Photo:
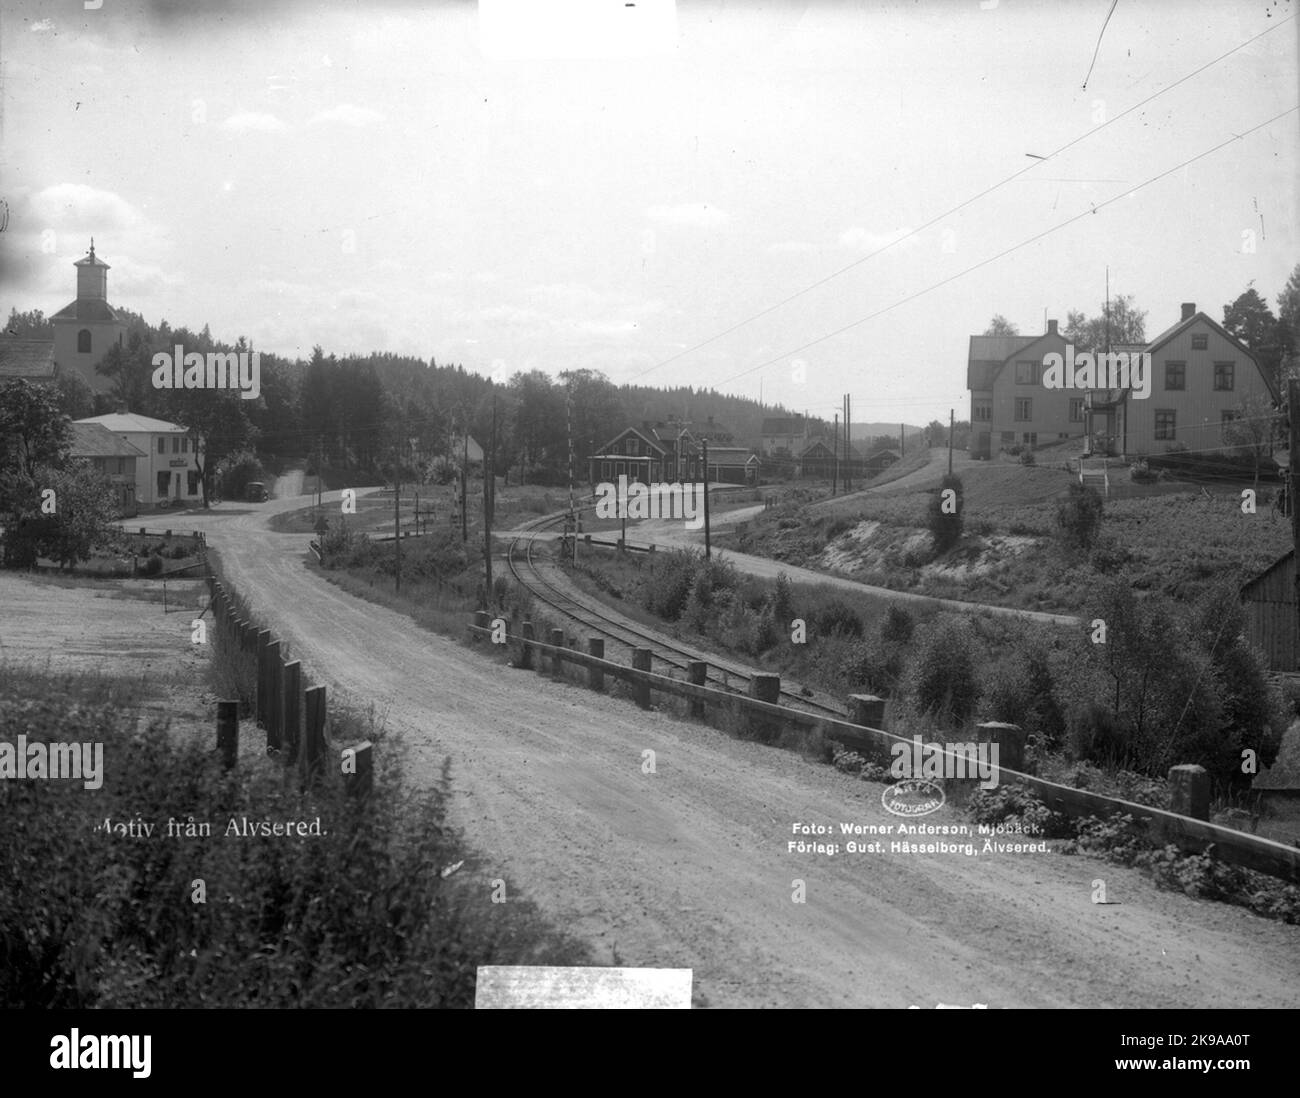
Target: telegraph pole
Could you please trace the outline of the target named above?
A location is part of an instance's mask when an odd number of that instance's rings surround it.
[[[839,412],[835,414],[832,442],[833,455],[832,478],[832,496],[836,495],[838,475],[839,463],[838,430],[839,424]]]
[[[1300,453],[1300,380],[1291,377],[1288,382],[1287,410],[1289,423],[1289,442],[1290,446],[1287,482],[1287,501],[1290,506],[1293,538],[1295,571],[1295,582],[1297,602],[1297,627],[1300,628],[1300,508],[1297,504],[1296,493],[1298,481],[1297,474],[1297,457]]]
[[[853,453],[851,445],[851,395],[846,393],[844,397],[845,411],[845,459],[846,463],[844,481],[846,493],[851,491],[852,475],[852,457]]]
[[[461,497],[462,539],[463,543],[467,543],[468,538],[467,521],[467,476],[468,454],[468,426],[467,421],[464,426],[463,455],[461,473]]]
[[[400,521],[400,470],[395,461],[394,470],[394,489],[395,545],[395,592],[400,592],[401,557],[400,540],[401,536]]]
[[[953,468],[953,440],[955,425],[955,410],[950,409],[950,425],[948,451],[948,474],[951,475]]]
[[[566,431],[568,439],[569,477],[569,525],[572,538],[572,562],[576,567],[577,561],[577,524],[574,491],[574,452],[572,428],[572,386],[571,381],[566,387]]]
[[[702,439],[703,473],[704,505],[705,551],[706,559],[711,559],[711,536],[708,473],[708,439]]]

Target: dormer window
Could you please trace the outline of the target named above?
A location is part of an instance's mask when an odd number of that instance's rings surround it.
[[[79,353],[90,353],[92,349],[92,337],[89,329],[82,329],[78,332],[77,341],[77,349]]]

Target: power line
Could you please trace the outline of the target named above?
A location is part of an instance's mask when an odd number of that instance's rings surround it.
[[[907,233],[758,312],[751,315],[720,332],[648,367],[632,377],[639,378],[705,347],[824,285],[951,216],[1081,142],[1103,130],[1253,43],[1296,17],[1292,15],[1272,26],[1187,74],[1171,84],[1088,131],[1067,142],[1052,152],[979,192]]]
[[[1300,109],[1297,105],[1210,148],[1185,161],[1150,178],[1123,194],[1116,195],[1077,214],[957,273],[899,300],[879,310],[716,383],[724,385],[784,360],[895,309],[1040,240],[1092,214],[1123,198],[1129,197],[1148,186],[1196,162]]]

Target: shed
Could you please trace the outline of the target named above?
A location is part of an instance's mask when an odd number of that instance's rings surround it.
[[[1246,610],[1246,635],[1250,644],[1264,653],[1270,671],[1297,672],[1297,616],[1295,583],[1296,573],[1294,548],[1241,588],[1240,595]]]

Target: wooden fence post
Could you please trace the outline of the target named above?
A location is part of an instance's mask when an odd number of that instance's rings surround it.
[[[268,719],[266,724],[267,754],[277,754],[282,750],[283,690],[283,672],[284,664],[281,658],[281,645],[279,641],[269,644],[266,651],[268,690]]]
[[[228,770],[235,766],[237,756],[238,734],[238,701],[219,700],[217,704],[217,745],[224,769]]]
[[[373,744],[368,740],[343,750],[341,764],[345,790],[348,796],[356,798],[363,798],[371,792],[373,783]]]
[[[479,610],[475,612],[474,623],[478,628],[487,629],[490,625],[490,618],[487,610]],[[481,634],[476,631],[471,632],[471,642],[477,644],[483,639]]]
[[[1004,768],[1016,771],[1023,771],[1026,734],[1018,725],[995,721],[976,724],[979,742],[995,743],[999,745],[999,760],[997,770]],[[994,774],[1000,782],[1001,774]]]
[[[849,719],[851,723],[869,728],[885,730],[884,712],[885,708],[885,699],[869,694],[851,694],[848,698]],[[873,748],[863,753],[867,759],[880,765],[888,765],[892,758],[889,742],[873,736],[869,738]]]
[[[749,694],[754,699],[775,704],[780,704],[780,675],[755,672],[750,679]],[[750,724],[755,733],[762,738],[775,738],[782,729],[778,719],[760,713],[754,716]]]
[[[316,686],[308,689],[305,694],[306,722],[305,734],[306,762],[304,784],[314,783],[320,778],[323,768],[326,749],[324,730],[326,715],[326,687]]]
[[[269,718],[270,693],[269,672],[269,663],[266,654],[271,638],[270,630],[260,630],[256,637],[256,654],[257,682],[255,716],[257,726],[266,729]]]
[[[552,629],[549,634],[549,642],[553,650],[551,654],[552,663],[551,667],[553,676],[560,679],[562,671],[562,651],[564,644],[564,635],[562,629]]]
[[[520,666],[523,669],[531,669],[533,665],[534,648],[532,642],[535,638],[535,629],[533,623],[525,620],[522,624],[522,642]]]
[[[634,647],[632,653],[632,667],[637,670],[647,672],[651,670],[652,651],[648,648]],[[633,683],[636,702],[643,709],[649,709],[651,705],[651,688],[649,682],[638,680]]]
[[[1168,773],[1171,812],[1205,821],[1209,821],[1210,793],[1208,772],[1201,766],[1193,764],[1185,764],[1172,767]]]
[[[588,667],[588,688],[602,692],[604,683],[604,675],[603,668],[592,666]],[[593,657],[603,659],[605,655],[605,642],[603,638],[597,637],[590,637],[588,641],[588,652]]]
[[[691,684],[702,687],[706,685],[708,664],[704,661],[689,661],[688,666],[688,680]],[[703,718],[705,714],[705,703],[701,700],[692,698],[689,702],[690,716],[697,718]]]
[[[298,763],[301,728],[301,662],[296,660],[285,665],[283,669],[283,738],[287,749],[286,760],[290,766]]]

